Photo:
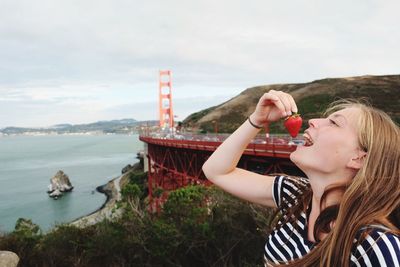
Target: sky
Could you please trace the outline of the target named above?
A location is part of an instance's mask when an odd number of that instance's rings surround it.
[[[0,0],[0,126],[43,127],[63,123],[87,123],[102,120],[129,118],[140,120],[158,120],[158,71],[163,70],[172,70],[172,103],[177,120],[182,120],[192,113],[227,101],[247,88],[259,85],[282,83],[300,83],[331,77],[342,77],[368,75],[400,74],[400,32],[398,28],[400,24],[400,0],[357,0],[351,1],[299,0],[283,1],[257,0],[210,0],[194,1],[172,0],[150,0],[146,1],[126,0]]]

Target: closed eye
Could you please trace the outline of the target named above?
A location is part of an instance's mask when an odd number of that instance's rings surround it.
[[[331,119],[329,119],[330,123],[336,126],[338,126],[338,124],[334,121]]]

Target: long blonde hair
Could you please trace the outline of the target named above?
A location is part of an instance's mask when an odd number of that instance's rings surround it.
[[[344,193],[340,202],[337,206],[334,220],[335,224],[326,237],[316,245],[314,249],[302,258],[291,262],[287,266],[319,266],[330,267],[337,266],[348,267],[350,263],[350,255],[354,246],[353,241],[357,233],[362,227],[374,224],[380,224],[386,226],[393,234],[400,234],[399,228],[400,200],[400,129],[387,114],[367,104],[350,100],[341,100],[334,103],[328,108],[327,113],[329,113],[346,108],[355,107],[362,111],[357,123],[359,146],[367,153],[362,167],[357,173],[350,184],[343,187]],[[295,209],[304,208],[304,204],[293,208]],[[303,198],[301,202],[305,203],[310,200]],[[304,194],[308,199],[311,194]],[[318,227],[318,218],[315,227]],[[290,212],[297,213],[295,210]],[[323,210],[320,216],[325,212]]]

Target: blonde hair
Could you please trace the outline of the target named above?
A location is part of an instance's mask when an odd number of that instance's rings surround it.
[[[317,244],[315,248],[302,258],[291,262],[286,266],[321,266],[328,267],[339,266],[348,267],[350,263],[350,255],[354,245],[353,241],[357,233],[362,227],[374,224],[381,224],[387,227],[393,234],[400,234],[399,228],[400,192],[400,133],[399,126],[385,113],[367,104],[351,100],[342,100],[334,102],[328,109],[328,113],[347,108],[357,108],[361,111],[357,123],[359,147],[366,152],[363,165],[349,185],[342,186],[344,193],[341,201],[338,205],[334,220],[335,225],[324,239]],[[298,203],[308,203],[309,199],[303,199]],[[302,209],[305,205],[300,205],[293,209]],[[359,241],[366,237],[366,232]],[[311,194],[303,194],[309,198]],[[290,212],[296,214],[297,210]],[[320,216],[324,214],[323,210]],[[318,222],[317,218],[316,227]]]

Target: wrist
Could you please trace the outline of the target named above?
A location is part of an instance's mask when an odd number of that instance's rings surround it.
[[[258,129],[262,129],[264,127],[263,124],[254,119],[254,118],[251,114],[248,118],[249,123],[255,128]]]
[[[256,114],[257,113],[253,113],[249,115],[251,121],[255,124],[261,126],[265,124],[265,119],[263,122],[263,118]]]

